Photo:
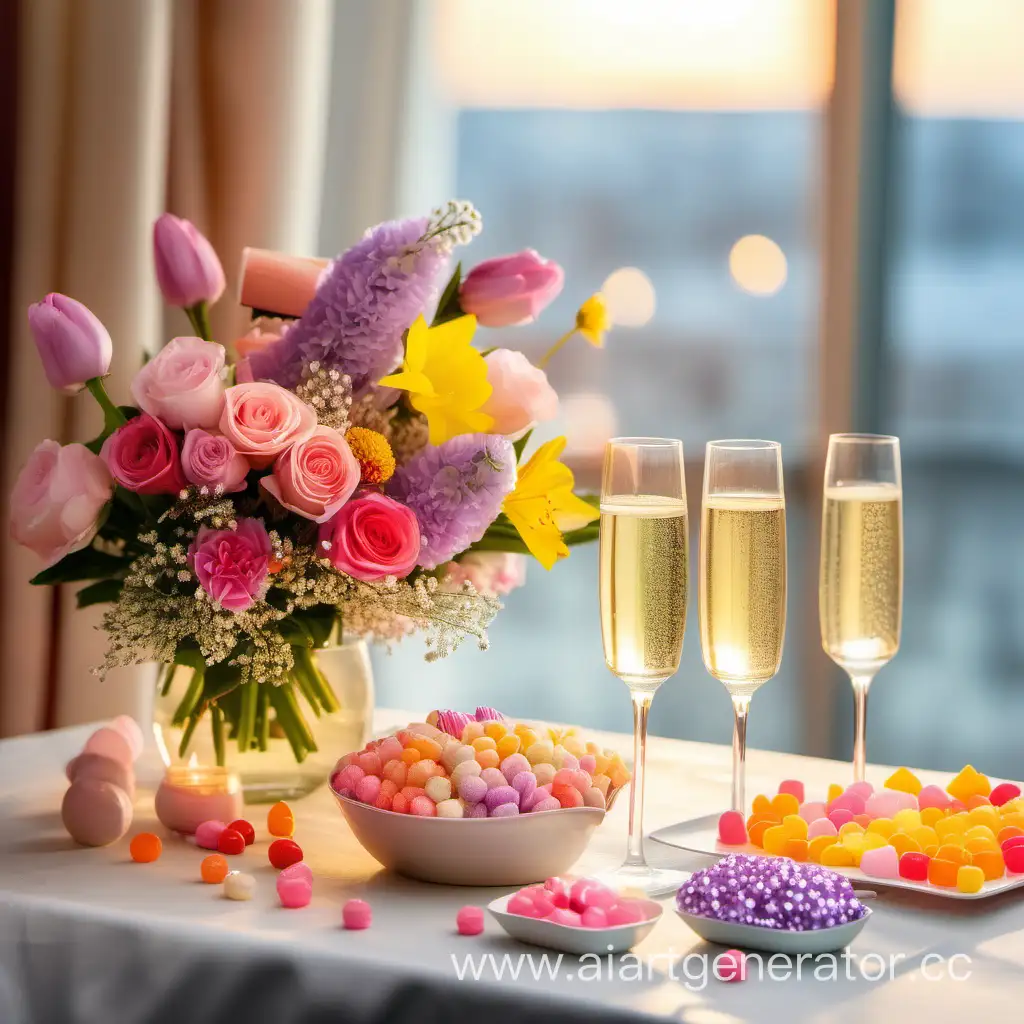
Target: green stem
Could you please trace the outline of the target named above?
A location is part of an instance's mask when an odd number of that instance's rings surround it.
[[[179,744],[178,754],[179,758],[184,758],[194,732],[202,716],[198,715],[189,719],[182,734],[181,740]]]
[[[293,687],[286,685],[278,688],[285,704],[289,709],[301,734],[304,745],[309,752],[316,752],[318,748],[316,742],[299,705]]]
[[[576,333],[577,329],[575,326],[560,338],[537,363],[537,368],[544,369],[553,357],[572,337]]]
[[[212,332],[209,317],[208,306],[205,301],[201,301],[193,306],[184,309],[197,336],[208,341],[212,341]]]
[[[317,667],[315,658],[307,648],[293,647],[294,675],[309,703],[319,717],[319,707],[329,714],[340,711],[340,704],[330,685]]]
[[[166,697],[168,694],[172,685],[177,665],[172,662],[164,667],[163,679],[161,683],[159,692],[162,697]]]
[[[210,709],[212,735],[216,761],[217,765],[222,767],[225,763],[225,740],[223,711],[214,703]]]
[[[104,434],[108,435],[127,423],[127,419],[121,411],[110,399],[105,390],[102,377],[96,377],[86,381],[86,387],[102,409],[104,416]]]
[[[289,684],[281,686],[271,686],[269,697],[276,713],[276,717],[292,749],[296,762],[302,763],[307,755],[307,749],[304,744],[301,727],[294,717],[289,706],[283,698],[282,691],[290,688]]]
[[[205,673],[202,669],[194,669],[192,678],[187,689],[172,718],[172,726],[178,727],[184,725],[187,719],[191,716],[199,701],[202,693]]]
[[[260,684],[257,691],[258,697],[258,705],[256,715],[257,743],[260,751],[265,751],[269,749],[270,727],[270,701],[269,686]]]
[[[259,684],[251,682],[240,687],[240,709],[237,727],[237,745],[240,753],[246,753],[251,747],[255,730],[259,694],[258,689]]]

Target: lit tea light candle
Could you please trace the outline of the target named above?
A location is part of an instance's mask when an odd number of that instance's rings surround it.
[[[186,834],[194,834],[199,825],[208,820],[233,821],[242,815],[242,792],[238,777],[223,767],[210,767],[190,764],[186,766],[169,767],[156,793],[155,806],[157,817],[169,829]]]

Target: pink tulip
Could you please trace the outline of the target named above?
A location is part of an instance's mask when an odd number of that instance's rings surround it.
[[[493,392],[481,410],[494,419],[490,432],[502,434],[517,439],[538,422],[551,420],[557,416],[559,406],[558,395],[549,383],[545,372],[531,363],[522,352],[500,348],[487,355],[487,378]]]
[[[250,308],[283,316],[300,317],[315,294],[319,279],[329,260],[295,256],[263,249],[244,248],[240,273],[240,303]]]
[[[159,285],[165,299],[172,306],[190,308],[201,302],[214,303],[219,299],[225,289],[225,275],[219,259],[211,244],[191,222],[165,212],[154,223],[153,236],[155,267]]]
[[[58,293],[50,293],[44,300],[29,307],[28,320],[49,384],[56,389],[71,394],[81,391],[88,380],[107,375],[112,355],[112,342],[109,334],[99,319],[82,303]]]
[[[563,269],[555,261],[545,260],[532,250],[490,259],[473,268],[461,284],[460,299],[463,311],[475,315],[482,326],[499,327],[530,323],[561,291],[564,279]]]

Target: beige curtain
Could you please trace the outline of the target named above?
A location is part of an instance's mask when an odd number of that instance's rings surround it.
[[[304,253],[316,251],[324,156],[333,8],[327,0],[21,0],[16,265],[2,492],[5,496],[30,450],[45,436],[66,442],[93,435],[99,422],[88,398],[62,399],[49,391],[25,325],[24,308],[50,291],[62,291],[86,303],[105,322],[116,344],[110,390],[121,400],[145,349],[153,350],[167,337],[151,267],[151,222],[164,208],[193,219],[216,245],[229,279],[228,296],[214,313],[217,336],[228,341],[242,322],[232,300],[238,253],[246,243]],[[71,587],[58,594],[26,584],[38,567],[35,556],[9,543],[4,529],[0,543],[3,672],[0,676],[0,736],[126,712],[145,716],[151,672],[125,669],[100,684],[90,673],[105,648],[97,609],[76,613]],[[174,334],[188,330],[182,314],[167,314],[167,329]]]

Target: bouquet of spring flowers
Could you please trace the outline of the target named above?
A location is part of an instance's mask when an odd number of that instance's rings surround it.
[[[529,453],[532,425],[557,414],[557,398],[543,370],[517,351],[475,345],[477,328],[529,323],[562,288],[562,268],[530,251],[481,263],[463,278],[460,265],[443,278],[451,251],[480,232],[480,216],[469,203],[451,202],[428,217],[380,224],[330,264],[250,250],[243,272],[242,299],[255,312],[252,330],[234,346],[236,358],[210,337],[208,307],[224,292],[224,272],[210,244],[190,223],[165,213],[153,228],[156,271],[165,299],[188,314],[195,336],[174,338],[140,369],[131,383],[132,406],[114,406],[104,389],[113,343],[101,322],[81,303],[56,293],[29,309],[29,322],[51,385],[69,394],[87,389],[104,410],[104,430],[86,445],[42,441],[20,474],[12,495],[11,535],[45,560],[33,584],[81,583],[78,606],[110,603],[102,622],[110,640],[103,668],[155,660],[167,666],[190,666],[193,678],[176,712],[184,754],[196,726],[208,712],[219,761],[229,740],[242,751],[262,748],[274,722],[300,762],[315,746],[296,695],[318,713],[339,707],[314,655],[334,635],[392,641],[420,628],[427,631],[428,660],[449,653],[468,635],[486,647],[486,628],[500,607],[497,598],[522,579],[518,561],[528,553],[549,570],[575,544],[596,538],[596,504],[573,493],[573,473],[558,460],[566,439],[551,440]],[[592,296],[545,360],[577,331],[598,346],[608,325],[601,296]]]

